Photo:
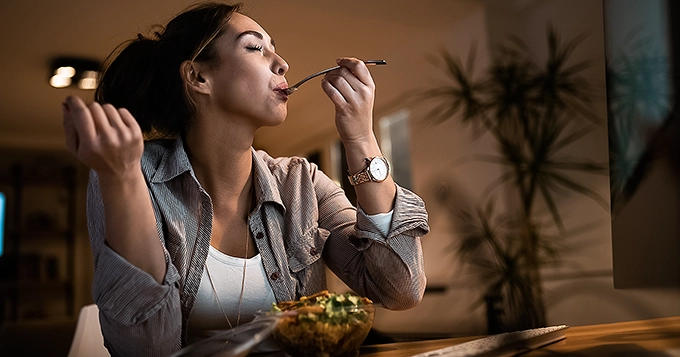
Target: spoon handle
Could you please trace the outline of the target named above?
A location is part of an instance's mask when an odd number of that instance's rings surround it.
[[[326,73],[336,69],[340,68],[340,66],[333,66],[335,67],[328,68],[324,70],[320,71],[306,77],[292,86],[291,86],[285,90],[290,94],[293,93],[298,87],[309,80]],[[386,60],[368,60],[362,61],[367,65],[387,65]]]

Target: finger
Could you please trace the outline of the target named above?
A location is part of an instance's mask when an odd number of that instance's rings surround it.
[[[328,74],[329,80],[332,84],[337,84],[337,87],[347,99],[357,103],[371,95],[375,89],[374,83],[368,72],[368,79],[362,80],[358,78],[356,74],[350,68],[341,66],[340,68]],[[350,86],[353,92],[347,92],[343,90],[342,85],[340,81],[336,82],[332,77],[334,75],[341,76]],[[366,67],[363,61],[352,59],[342,60],[344,59],[339,59],[340,64],[345,62],[343,61],[348,61],[352,66],[356,65],[360,68]]]
[[[109,104],[105,104],[101,106],[106,115],[107,120],[108,120],[111,127],[119,131],[127,127],[121,118],[119,113],[117,109],[113,105]]]
[[[354,92],[360,91],[363,87],[364,88],[368,86],[356,76],[352,71],[345,67],[341,67],[338,71],[339,75],[340,75],[344,78]]]
[[[78,97],[70,96],[66,98],[64,110],[65,115],[63,120],[66,122],[70,122],[76,132],[77,132],[80,139],[85,138],[93,138],[96,134],[96,129],[92,120],[92,116],[90,111],[83,101]]]
[[[133,142],[138,144],[143,143],[144,137],[142,133],[141,129],[138,123],[131,113],[125,108],[122,108],[118,110],[123,123],[126,125],[126,131],[130,134],[130,138]]]
[[[342,77],[331,75],[332,76],[326,75],[322,80],[322,87],[324,91],[331,100],[336,106],[341,105],[346,105],[348,102],[348,97],[352,91],[352,90],[348,83]]]
[[[344,80],[348,85],[351,90],[355,91],[359,88],[364,85],[349,69],[344,67],[341,67],[337,69],[326,74],[326,77],[331,84],[335,85],[339,90],[343,86],[342,83]]]
[[[92,115],[92,120],[94,124],[96,131],[98,135],[106,135],[111,133],[112,127],[105,111],[99,103],[95,102],[89,104],[89,108]]]
[[[343,57],[336,60],[337,64],[342,67],[347,68],[358,79],[365,85],[372,85],[373,81],[370,72],[368,68],[364,62],[356,58],[350,57]]]
[[[129,128],[135,130],[139,130],[141,133],[141,128],[140,128],[138,123],[134,117],[128,110],[124,108],[119,108],[121,109],[118,109],[119,114],[124,124]]]
[[[342,95],[347,103],[355,105],[362,103],[371,95],[372,88],[368,87],[354,76],[349,70],[343,68],[337,71],[338,75],[329,75],[328,78],[329,83],[335,87]]]

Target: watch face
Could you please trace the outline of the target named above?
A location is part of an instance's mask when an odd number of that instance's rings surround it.
[[[379,157],[372,159],[369,166],[369,170],[371,175],[375,180],[379,182],[385,180],[387,177],[389,172],[387,164],[385,160]]]

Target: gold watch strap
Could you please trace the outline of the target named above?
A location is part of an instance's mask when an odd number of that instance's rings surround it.
[[[348,178],[351,185],[354,186],[367,182],[369,182],[372,180],[368,171],[370,163],[372,158],[365,158],[365,167],[357,173],[353,174],[349,173]]]
[[[348,178],[351,185],[354,186],[367,182],[370,182],[371,180],[370,176],[368,172],[367,168],[364,169],[358,173],[353,175],[348,175]]]

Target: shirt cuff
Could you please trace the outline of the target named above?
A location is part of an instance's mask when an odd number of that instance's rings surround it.
[[[391,224],[394,210],[392,210],[386,213],[381,213],[370,215],[366,214],[359,206],[358,210],[367,217],[382,234],[383,238],[387,237]]]

